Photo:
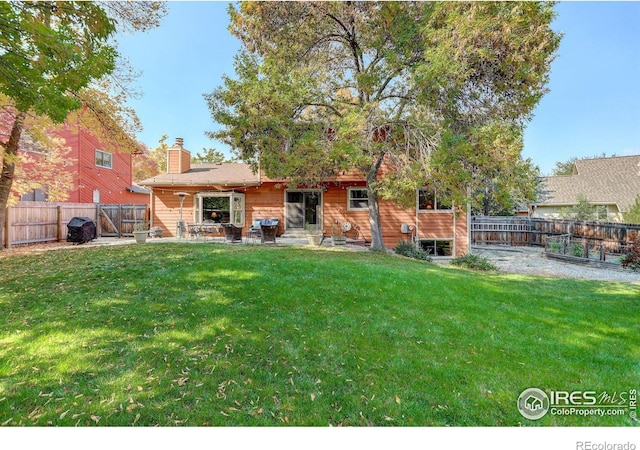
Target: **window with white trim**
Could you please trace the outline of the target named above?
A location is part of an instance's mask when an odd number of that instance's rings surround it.
[[[235,192],[201,192],[195,195],[194,212],[194,223],[229,223],[238,226],[244,226],[245,209],[244,208],[244,194]]]
[[[95,162],[96,166],[106,168],[112,169],[113,161],[112,153],[106,152],[99,149],[95,149]]]
[[[444,210],[452,210],[452,205],[451,201],[447,200],[444,196],[439,194],[436,189],[430,188],[422,188],[418,190],[418,210],[421,211]]]
[[[453,239],[426,239],[424,240],[420,240],[419,243],[422,249],[426,251],[433,256],[453,256]]]
[[[355,211],[368,210],[368,190],[365,188],[358,188],[352,187],[348,189],[348,203],[347,207],[348,211]]]

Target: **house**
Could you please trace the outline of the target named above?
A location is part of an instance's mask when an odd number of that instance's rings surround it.
[[[70,176],[71,184],[68,188],[68,196],[65,201],[78,203],[127,204],[149,204],[150,192],[133,182],[132,169],[133,162],[137,155],[118,151],[106,146],[86,130],[79,128],[72,129],[66,122],[52,133],[63,139],[68,150],[60,167],[56,168],[55,177],[61,177],[63,171]],[[31,162],[25,164],[23,170],[30,178],[44,177],[39,168],[39,160],[45,157],[38,147],[29,137],[28,132],[23,135],[20,147],[21,154],[28,155]],[[39,188],[20,195],[20,201],[47,201],[47,193]],[[47,180],[40,180],[47,185]]]
[[[299,189],[288,188],[285,180],[274,180],[252,171],[249,165],[241,163],[215,164],[190,164],[191,153],[183,147],[183,139],[179,138],[168,150],[167,172],[140,182],[141,186],[151,189],[151,206],[152,226],[161,227],[166,235],[177,236],[177,222],[181,219],[189,224],[200,223],[210,220],[234,224],[247,230],[255,219],[274,218],[279,219],[278,235],[300,235],[312,228],[322,229],[329,236],[333,229],[346,229],[347,237],[371,240],[368,206],[368,195],[364,178],[356,173],[346,173],[327,180],[319,187]],[[433,190],[425,187],[416,194],[416,208],[405,210],[390,201],[381,200],[380,207],[384,244],[388,248],[396,247],[397,241],[410,239],[413,233],[423,247],[437,256],[459,256],[468,253],[468,214],[442,200]]]
[[[560,217],[563,208],[577,205],[580,198],[586,198],[588,202],[600,208],[605,215],[604,219],[610,221],[623,221],[622,215],[634,204],[636,196],[640,195],[640,155],[586,159],[580,159],[575,162],[573,175],[553,176],[545,177],[542,181],[542,195],[533,206],[532,217],[555,218]]]

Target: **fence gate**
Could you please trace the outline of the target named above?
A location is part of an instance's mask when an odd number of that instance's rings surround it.
[[[134,227],[136,223],[140,223],[148,221],[148,209],[146,205],[111,204],[113,205],[100,205],[100,211],[99,216],[101,232],[101,236],[119,237],[124,236],[129,236],[133,235]]]

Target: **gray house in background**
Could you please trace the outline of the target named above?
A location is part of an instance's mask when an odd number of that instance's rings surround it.
[[[559,218],[563,209],[569,207],[577,205],[579,197],[585,197],[592,204],[606,210],[606,218],[600,219],[615,222],[623,221],[622,213],[626,212],[634,204],[636,196],[640,195],[640,155],[576,160],[573,175],[554,176],[544,177],[542,181],[542,192],[537,202],[532,205],[532,216],[544,218]]]

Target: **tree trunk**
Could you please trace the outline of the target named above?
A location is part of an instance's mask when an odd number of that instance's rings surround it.
[[[369,220],[371,232],[371,249],[377,249],[384,248],[379,203],[379,196],[376,190],[371,188],[376,182],[379,169],[382,158],[380,158],[380,162],[374,165],[372,169],[366,175],[366,180],[368,191],[368,198]]]
[[[5,146],[4,154],[2,156],[2,171],[0,175],[0,231],[0,250],[5,247],[4,243],[6,234],[5,226],[7,206],[11,190],[15,169],[15,165],[19,143],[22,133],[26,114],[20,111],[15,118],[8,141]]]
[[[381,223],[379,205],[379,197],[377,193],[369,191],[368,203],[369,209],[369,219],[371,231],[371,236],[372,240],[371,245],[371,249],[379,249],[384,247],[383,242],[382,230]]]
[[[371,249],[380,249],[384,248],[382,228],[380,213],[379,199],[378,190],[370,188],[377,183],[379,172],[385,157],[385,153],[381,152],[377,156],[371,166],[364,170],[367,188],[368,190],[368,198],[369,220],[372,240],[371,245]]]

